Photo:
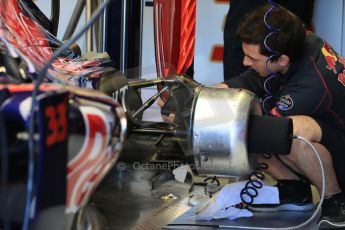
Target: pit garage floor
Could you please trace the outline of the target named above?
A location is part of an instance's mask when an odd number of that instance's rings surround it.
[[[158,229],[210,229],[214,228],[225,229],[259,229],[259,227],[275,228],[295,226],[300,224],[311,216],[313,212],[284,212],[262,213],[254,213],[254,216],[249,218],[242,218],[232,221],[225,219],[209,221],[195,221],[195,211],[197,206],[192,207],[190,197],[189,191],[191,187],[189,183],[182,183],[175,181],[170,173],[166,172],[159,172],[152,170],[133,169],[131,165],[119,162],[103,181],[93,195],[90,206],[98,211],[99,215],[102,215],[103,222],[99,229],[107,229],[111,230],[124,229],[145,229],[149,230]],[[193,194],[202,194],[206,190],[201,186],[193,186]],[[315,220],[310,224],[302,229],[317,229],[316,221]]]
[[[226,219],[210,221],[195,221],[195,214],[197,198],[205,196],[205,186],[194,186],[191,190],[191,180],[185,183],[176,182],[170,169],[165,171],[167,164],[175,163],[183,160],[184,155],[169,137],[159,141],[161,136],[148,136],[132,134],[130,139],[126,141],[124,149],[118,162],[97,188],[92,197],[89,205],[97,216],[98,223],[93,225],[93,229],[121,230],[140,229],[148,230],[163,229],[210,229],[214,228],[223,229],[260,229],[257,227],[265,227],[274,228],[295,226],[300,224],[311,216],[313,212],[290,212],[256,213],[250,218],[242,218],[232,221]],[[144,115],[144,120],[161,121],[158,106],[148,109]],[[317,229],[316,219],[310,224],[302,229],[308,229],[313,230]],[[150,93],[147,94],[143,101],[147,99]],[[153,168],[151,163],[155,164]]]

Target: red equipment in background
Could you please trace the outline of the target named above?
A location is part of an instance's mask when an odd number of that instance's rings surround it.
[[[195,39],[196,17],[196,0],[154,0],[154,18],[155,52],[158,77],[164,77],[173,74],[181,74],[186,73],[186,70],[190,67],[193,62],[194,57]]]

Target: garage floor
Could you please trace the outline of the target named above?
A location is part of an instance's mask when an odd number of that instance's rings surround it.
[[[104,220],[100,229],[106,229],[113,230],[122,229],[126,230],[133,229],[209,229],[213,228],[228,229],[259,229],[260,227],[273,228],[288,227],[298,225],[310,217],[313,212],[287,212],[265,213],[254,213],[254,216],[250,218],[241,218],[235,221],[230,221],[225,219],[214,221],[196,221],[194,217],[195,207],[191,206],[197,202],[191,201],[190,197],[191,181],[184,183],[177,182],[173,177],[171,170],[163,170],[173,162],[183,161],[182,152],[168,139],[157,144],[157,137],[148,137],[138,136],[128,141],[120,159],[99,186],[91,199],[90,206],[95,209]],[[205,194],[205,186],[193,186],[193,194],[198,195]],[[318,229],[315,220],[309,226],[300,229]]]
[[[225,219],[212,221],[195,221],[195,207],[191,207],[189,196],[190,185],[173,180],[168,173],[160,173],[148,170],[134,170],[127,164],[127,168],[119,170],[115,167],[105,179],[94,194],[91,205],[95,208],[103,215],[106,220],[104,229],[146,229],[150,230],[155,229],[208,229],[212,228],[229,229],[236,229],[245,227],[247,229],[258,229],[259,227],[274,228],[288,227],[298,225],[309,218],[313,212],[286,212],[264,213],[254,213],[254,216],[250,218],[241,218],[235,221],[230,221]],[[203,193],[204,188],[200,186],[194,186],[193,194],[199,193]],[[316,220],[309,225],[300,229],[317,229]],[[152,191],[152,181],[156,181],[158,187]]]

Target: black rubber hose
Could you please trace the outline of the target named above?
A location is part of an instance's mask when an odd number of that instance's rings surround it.
[[[247,138],[248,152],[251,153],[265,154],[284,155],[289,154],[291,149],[292,141],[293,128],[292,119],[288,118],[275,117],[271,116],[261,116],[251,115],[249,119],[249,123],[248,127]]]

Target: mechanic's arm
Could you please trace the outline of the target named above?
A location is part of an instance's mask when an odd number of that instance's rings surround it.
[[[263,87],[262,88],[262,83],[260,82],[262,78],[254,70],[250,69],[248,69],[248,70],[238,76],[224,82],[219,83],[212,86],[212,87],[219,88],[239,88],[246,89],[258,95],[261,95]]]

